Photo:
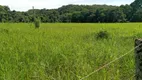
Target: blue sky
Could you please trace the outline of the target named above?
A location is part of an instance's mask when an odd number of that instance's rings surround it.
[[[32,6],[35,6],[35,8],[40,9],[44,8],[49,9],[61,7],[62,5],[73,4],[90,4],[88,5],[95,4],[101,4],[114,5],[118,5],[118,6],[122,4],[129,4],[133,2],[135,0],[0,0],[0,5],[5,5],[9,6],[11,10],[22,11],[27,11],[27,10],[32,8]]]

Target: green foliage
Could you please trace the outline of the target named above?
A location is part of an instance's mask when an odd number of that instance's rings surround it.
[[[129,5],[121,5],[120,8],[124,13],[126,17],[126,18],[127,21],[131,21],[131,19],[133,15],[132,10],[133,12],[133,8]]]
[[[40,26],[40,19],[38,18],[37,17],[34,21],[35,28],[39,28]]]
[[[140,9],[136,11],[133,15],[132,19],[131,20],[135,22],[142,22],[142,14],[141,16],[142,12],[142,9]]]
[[[134,22],[138,22],[136,21],[141,22],[141,19],[140,19],[142,15],[141,13],[142,7],[142,0],[135,0],[134,2],[129,5],[131,6],[133,10],[132,11],[132,21]],[[138,19],[138,17],[139,17],[139,18]]]
[[[134,12],[138,11],[137,10],[142,8],[142,0],[135,0],[134,2],[130,4],[133,8]]]
[[[113,6],[105,5],[69,5],[63,6],[57,9],[34,9],[34,11],[36,15],[33,14],[33,9],[29,10],[25,12],[13,11],[10,10],[8,6],[0,6],[0,22],[22,22],[26,23],[33,22],[34,20],[33,16],[38,17],[40,18],[41,22],[45,23],[50,22],[50,23],[63,22],[70,22],[87,23],[96,23],[103,22],[101,23],[108,22],[131,22],[142,21],[137,17],[141,17],[142,15],[140,12],[141,7],[142,3],[142,1],[140,0],[136,0],[130,5]]]
[[[106,31],[99,31],[96,36],[97,39],[105,39],[109,38],[109,33]]]

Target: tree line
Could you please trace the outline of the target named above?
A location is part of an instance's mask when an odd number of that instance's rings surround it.
[[[8,6],[0,6],[0,22],[16,22],[14,23],[23,22],[27,23],[29,22],[33,22],[35,17],[40,19],[40,21],[44,23],[51,22],[49,23],[61,22],[68,23],[72,22],[77,23],[92,23],[97,22],[95,23],[102,22],[107,22],[105,23],[114,22],[141,22],[142,20],[142,0],[135,0],[134,2],[129,5],[114,6],[108,5],[70,5],[63,6],[57,9],[31,9],[25,12],[15,11],[14,9],[12,12]]]

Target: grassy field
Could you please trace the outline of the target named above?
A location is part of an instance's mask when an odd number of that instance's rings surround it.
[[[88,24],[90,23],[82,24],[72,24],[74,23],[64,24],[59,23],[51,24],[41,24],[41,27],[39,29],[35,29],[33,25],[20,23],[19,24],[10,23],[0,24],[0,80],[78,80],[86,76],[90,73],[107,63],[128,52],[129,51],[134,48],[134,39],[142,37],[142,23],[117,23],[111,24],[113,23],[105,24]],[[135,71],[134,51],[133,51],[121,59],[113,63],[107,67],[99,71],[84,79],[85,80],[133,80]],[[97,39],[96,36],[99,31],[108,31],[109,35],[108,39]]]

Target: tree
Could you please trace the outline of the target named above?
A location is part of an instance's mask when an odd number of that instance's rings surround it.
[[[81,12],[74,12],[72,15],[72,20],[70,21],[75,22],[82,22],[80,21],[81,17]]]
[[[133,13],[133,8],[129,5],[121,5],[120,8],[126,16],[126,20],[128,21],[132,21],[131,20],[133,14],[132,11]]]
[[[138,9],[142,8],[142,0],[135,0],[134,2],[130,4],[132,7],[135,13]]]
[[[105,9],[97,9],[95,14],[96,16],[96,21],[99,22],[104,22],[106,14],[105,13]]]
[[[95,20],[96,14],[95,16],[95,11],[90,11],[92,12],[89,12],[87,17],[86,22],[92,22],[90,23],[95,22],[96,18]]]
[[[131,21],[136,22],[142,22],[142,9],[140,9],[136,11],[133,16]]]
[[[52,21],[52,23],[55,22],[59,22],[60,20],[59,16],[59,12],[55,10],[50,10],[49,12],[48,10],[48,15],[51,23]]]
[[[0,22],[7,22],[8,21],[8,17],[10,10],[8,6],[0,6]]]
[[[0,22],[26,22],[24,23],[30,22],[34,22],[35,17],[36,18],[38,18],[42,21],[41,22],[47,23],[48,22],[54,23],[55,22],[79,22],[83,23],[90,22],[116,22],[135,21],[141,21],[141,9],[142,1],[140,0],[135,0],[132,4],[128,5],[115,6],[103,5],[69,5],[63,6],[57,9],[31,9],[27,11],[23,12],[15,11],[11,11],[9,7],[7,6],[0,6]]]
[[[126,20],[126,16],[121,9],[117,8],[119,9],[110,10],[109,13],[109,22],[125,22]]]
[[[72,14],[70,13],[64,13],[66,14],[62,14],[60,17],[60,21],[63,22],[71,22],[72,18]]]

